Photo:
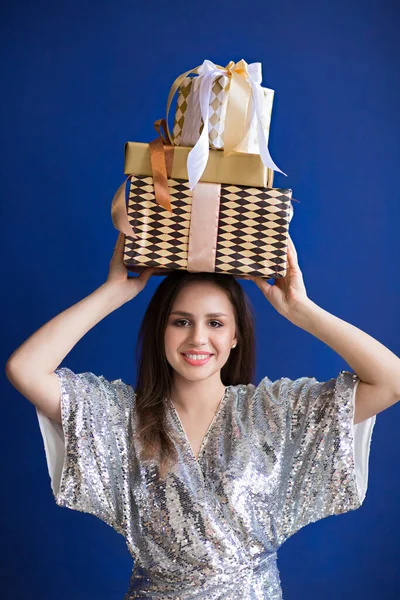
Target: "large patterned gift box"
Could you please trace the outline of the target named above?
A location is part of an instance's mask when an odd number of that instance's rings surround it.
[[[277,188],[201,181],[191,190],[187,179],[172,177],[170,161],[165,182],[168,194],[167,199],[158,196],[156,184],[157,177],[154,160],[147,165],[149,173],[131,174],[127,177],[129,194],[126,199],[126,182],[120,186],[113,199],[112,206],[112,217],[114,226],[125,234],[124,263],[129,270],[138,272],[148,267],[157,267],[157,274],[163,275],[172,270],[180,269],[193,272],[204,271],[231,274],[236,276],[257,275],[268,279],[285,277],[287,267],[287,249],[289,226],[293,213],[291,198],[292,190]],[[125,164],[133,157],[125,154]],[[141,171],[145,170],[142,162]]]
[[[261,63],[247,63],[243,59],[237,63],[231,61],[225,68],[206,59],[202,65],[180,75],[172,85],[167,102],[166,118],[169,136],[173,145],[193,148],[188,161],[188,178],[192,189],[200,179],[208,158],[209,149],[222,150],[226,156],[234,152],[259,154],[265,167],[283,173],[272,160],[268,148],[269,133],[274,95],[274,90],[261,86]],[[170,107],[176,92],[178,92],[172,133],[169,129],[168,116]]]

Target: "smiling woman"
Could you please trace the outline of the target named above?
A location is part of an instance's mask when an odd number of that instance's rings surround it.
[[[197,279],[187,282],[175,299],[170,313],[165,332],[165,351],[168,362],[174,371],[173,386],[171,393],[175,404],[180,404],[186,413],[199,413],[199,407],[215,409],[213,395],[218,396],[222,390],[220,371],[227,361],[231,351],[237,342],[235,309],[226,293],[225,288],[219,286],[214,282],[203,280],[197,275]],[[187,363],[196,369],[186,368]],[[205,365],[209,367],[201,369],[197,368]],[[186,318],[176,319],[179,315]],[[188,312],[189,307],[192,312]]]
[[[255,352],[253,311],[239,282],[230,275],[176,271],[164,278],[151,299],[142,322],[138,343],[138,373],[135,389],[120,379],[112,381],[89,372],[77,373],[58,365],[78,340],[102,318],[140,293],[153,271],[144,271],[140,277],[129,278],[122,260],[124,239],[119,238],[106,284],[41,327],[9,359],[6,372],[11,382],[35,405],[56,504],[95,515],[124,536],[135,563],[125,600],[156,597],[186,600],[200,596],[212,600],[281,600],[282,593],[276,553],[285,540],[311,522],[359,508],[366,497],[370,446],[377,408],[393,403],[398,390],[398,358],[365,333],[321,309],[308,299],[291,241],[287,276],[270,286],[264,279],[254,282],[281,315],[320,338],[343,355],[356,372],[344,371],[322,383],[311,377],[254,380]],[[380,377],[389,382],[383,386]]]
[[[254,319],[252,309],[243,289],[233,276],[210,273],[190,273],[176,270],[163,280],[150,302],[143,320],[139,336],[140,354],[138,375],[135,389],[138,420],[138,433],[143,445],[143,460],[159,454],[161,473],[177,459],[176,449],[162,425],[165,418],[165,396],[171,400],[187,433],[193,453],[197,454],[205,433],[225,392],[225,385],[251,382],[254,375],[255,359]]]

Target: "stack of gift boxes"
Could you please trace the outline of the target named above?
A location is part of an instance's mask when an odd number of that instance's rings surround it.
[[[172,85],[167,102],[166,118],[155,122],[157,137],[149,143],[126,142],[124,174],[128,177],[114,195],[111,212],[114,226],[125,234],[124,263],[128,270],[139,272],[147,267],[157,267],[156,274],[164,275],[171,270],[204,271],[229,274],[239,277],[254,275],[268,279],[286,276],[289,226],[293,213],[291,189],[273,188],[273,173],[280,170],[273,161],[268,150],[268,141],[274,91],[261,86],[261,63],[247,64],[244,60],[222,67],[207,60],[200,66],[179,76]],[[168,128],[168,113],[177,92],[173,131]],[[127,184],[129,189],[128,200],[124,191]]]

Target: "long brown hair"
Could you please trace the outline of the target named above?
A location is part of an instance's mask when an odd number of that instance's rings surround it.
[[[135,408],[138,427],[135,435],[139,437],[142,449],[142,459],[151,459],[158,455],[161,473],[165,474],[167,467],[178,458],[176,450],[167,430],[165,399],[171,394],[173,379],[173,370],[165,355],[164,338],[169,315],[176,297],[183,287],[192,282],[210,282],[216,285],[226,293],[232,304],[234,309],[237,339],[237,346],[231,350],[229,358],[221,370],[221,379],[224,386],[252,383],[255,371],[255,351],[254,318],[253,310],[242,287],[232,275],[201,272],[197,273],[176,270],[166,276],[156,290],[148,306],[141,324],[136,352],[138,368],[135,390],[136,398]]]

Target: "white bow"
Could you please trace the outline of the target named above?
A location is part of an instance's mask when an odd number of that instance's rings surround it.
[[[206,167],[209,155],[209,121],[210,101],[213,84],[215,79],[222,74],[228,73],[227,69],[222,69],[218,67],[211,61],[206,59],[198,70],[198,78],[202,78],[199,84],[199,99],[201,116],[204,124],[202,132],[197,142],[189,154],[187,164],[189,182],[189,186],[191,190],[195,187]],[[255,112],[258,126],[258,138],[260,154],[263,163],[266,167],[284,174],[273,161],[269,152],[261,117],[260,96],[263,92],[261,85],[262,77],[261,62],[251,63],[247,65],[249,76],[247,79],[251,87],[251,115],[249,123],[251,123]]]

